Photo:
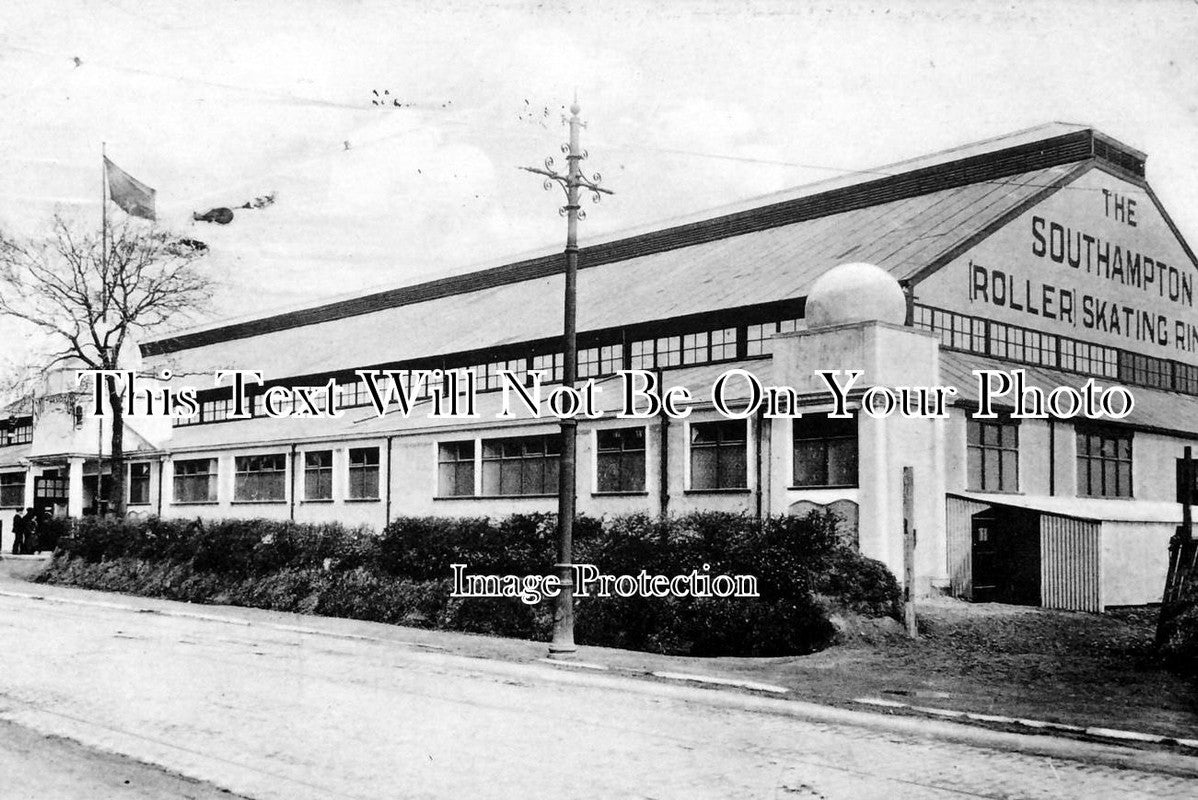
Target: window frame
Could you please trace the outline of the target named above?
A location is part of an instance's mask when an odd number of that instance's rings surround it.
[[[150,461],[137,461],[128,463],[127,490],[127,506],[137,506],[150,505],[152,501],[152,466]],[[144,480],[145,500],[135,499],[134,490],[135,484],[140,485]],[[145,467],[145,475],[134,475],[134,467],[140,468]]]
[[[25,471],[0,472],[0,509],[25,509],[25,490],[28,477]],[[19,486],[20,488],[16,504],[5,504],[3,501],[6,489],[11,491],[14,486]],[[19,480],[12,480],[15,478]]]
[[[477,466],[479,447],[478,440],[473,439],[438,441],[436,451],[437,475],[436,497],[446,499],[474,497],[478,495]],[[446,486],[445,475],[447,471],[452,472],[452,485],[455,490],[450,492],[445,491]],[[469,449],[469,458],[461,457],[461,450]],[[456,491],[463,484],[468,486],[468,491]],[[462,472],[468,473],[468,480],[464,480]],[[451,458],[446,455],[455,456]]]
[[[219,461],[213,458],[190,459],[172,460],[172,505],[213,504],[219,502]],[[189,481],[196,482],[202,476],[205,480],[206,486],[205,499],[183,499],[179,490],[181,481],[185,482]],[[181,467],[189,468],[201,464],[205,466],[205,471],[193,471],[180,472]]]
[[[687,492],[700,493],[739,492],[749,491],[750,483],[749,448],[751,433],[747,419],[721,419],[715,420],[689,422],[687,428]],[[696,454],[706,450],[714,451],[716,468],[714,486],[696,486]],[[735,485],[727,485],[723,479],[723,465],[724,454],[733,452],[738,448],[742,450],[744,481]],[[715,442],[696,442],[696,430],[706,428],[718,431]],[[725,433],[736,426],[743,426],[743,439],[725,438]]]
[[[1134,431],[1111,427],[1084,425],[1075,425],[1075,438],[1076,492],[1079,497],[1107,499],[1134,499]],[[1115,494],[1106,491],[1108,463],[1114,466]],[[1100,493],[1093,493],[1089,491],[1093,483],[1093,467],[1098,464],[1101,487]],[[1119,493],[1121,483],[1119,466],[1126,463],[1127,493]],[[1102,451],[1108,442],[1114,444],[1115,455],[1104,455]],[[1121,442],[1126,442],[1126,459],[1121,454]],[[1098,445],[1096,454],[1089,449],[1095,441]],[[1085,454],[1082,447],[1083,438],[1087,445]],[[1083,479],[1083,461],[1085,466]]]
[[[376,445],[352,448],[347,449],[347,474],[346,501],[379,501],[381,493],[382,463],[380,448]],[[355,483],[356,476],[369,483],[367,478],[373,472],[373,495],[363,493],[366,486],[359,487]],[[366,460],[360,463],[355,463],[355,457],[369,454],[373,454],[373,462]]]
[[[808,414],[792,420],[791,441],[791,471],[789,488],[799,490],[860,488],[860,437],[857,414],[848,419],[831,418],[825,414]],[[822,448],[821,466],[824,482],[799,483],[799,467],[800,443],[809,446],[813,444]],[[832,482],[832,445],[851,443],[852,480],[848,482]]]
[[[274,504],[287,502],[287,485],[288,459],[286,453],[261,453],[234,457],[234,492],[232,502],[238,504]],[[269,496],[261,496],[267,488],[272,488],[275,481],[280,485],[278,493],[271,491]],[[282,465],[269,468],[265,466],[268,459],[273,463]],[[246,491],[255,485],[256,491]]]
[[[481,440],[481,464],[482,470],[479,497],[543,497],[556,495],[562,448],[560,433],[507,437],[495,437]],[[518,467],[519,485],[514,492],[505,479],[513,467]],[[491,491],[489,476],[494,473],[498,475],[499,483],[496,491]],[[529,471],[535,469],[540,473],[536,481],[529,481]],[[539,491],[526,491],[525,487],[530,484],[539,485]],[[539,443],[540,451],[528,449],[534,443]],[[493,468],[489,468],[488,464],[498,464]],[[519,446],[519,453],[514,452]]]
[[[314,450],[303,451],[303,502],[316,503],[334,501],[334,483],[333,478],[335,457],[332,449]],[[327,483],[327,495],[312,495],[311,479]],[[327,456],[327,464],[322,463],[312,464],[313,457],[323,460]]]
[[[1018,420],[1001,416],[996,419],[978,419],[971,416],[966,418],[966,486],[968,491],[992,493],[1018,493],[1020,489],[1020,426]],[[998,481],[998,488],[988,488],[987,473],[988,453],[997,453]],[[1014,455],[1014,487],[1008,487],[1005,480],[1005,454]],[[987,442],[986,431],[997,428],[999,440],[998,444]],[[974,485],[974,451],[977,455],[979,485]],[[1013,433],[1014,441],[1013,445],[1006,444],[1006,431]],[[972,432],[977,429],[976,442],[972,441],[973,437]]]
[[[593,438],[595,475],[593,495],[639,495],[647,493],[648,433],[647,426],[626,426],[595,429]],[[617,488],[604,488],[605,462],[615,461],[616,466]],[[627,447],[622,436],[631,432],[639,432],[639,447]],[[639,480],[625,481],[625,475],[630,461],[633,465],[633,473],[638,470],[636,465],[639,460]],[[618,446],[604,446],[603,441],[604,437],[621,434]],[[635,483],[636,487],[626,487],[625,483]]]

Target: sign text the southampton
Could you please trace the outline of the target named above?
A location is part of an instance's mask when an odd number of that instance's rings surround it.
[[[1047,278],[1022,276],[1005,269],[970,259],[967,272],[969,301],[973,304],[989,304],[1040,319],[1026,324],[1039,328],[1046,321],[1178,351],[1198,352],[1198,327],[1193,323],[1194,273],[1189,267],[1179,268],[1153,253],[1143,252],[1116,237],[1104,237],[1091,230],[1062,223],[1048,216],[1036,214],[1029,217],[1028,243],[1033,262]],[[1138,227],[1136,200],[1102,189],[1105,217],[1126,231]]]

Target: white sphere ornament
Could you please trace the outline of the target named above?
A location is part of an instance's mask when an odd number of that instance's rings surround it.
[[[902,325],[906,318],[906,300],[902,287],[892,275],[876,265],[860,262],[839,265],[827,271],[816,280],[806,298],[805,317],[809,329],[819,327],[876,321]]]

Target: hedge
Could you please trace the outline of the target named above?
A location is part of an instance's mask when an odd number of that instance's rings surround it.
[[[552,598],[531,606],[516,598],[458,598],[452,596],[451,564],[466,564],[468,574],[545,574],[556,559],[555,516],[547,514],[517,514],[500,519],[416,517],[398,518],[380,534],[333,524],[302,524],[254,519],[215,521],[82,519],[74,523],[39,580],[195,602],[223,603],[432,628],[548,640],[552,622]],[[682,575],[709,565],[710,574],[756,575],[759,598],[626,597],[578,597],[576,604],[576,638],[581,643],[673,654],[769,656],[803,654],[826,647],[835,637],[829,615],[844,610],[875,617],[898,615],[899,589],[889,570],[842,543],[834,515],[752,517],[726,513],[696,513],[664,520],[639,514],[597,518],[579,517],[575,526],[575,562],[594,564],[605,574]]]

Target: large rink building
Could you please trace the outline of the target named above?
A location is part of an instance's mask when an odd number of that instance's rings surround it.
[[[681,224],[586,246],[579,257],[579,377],[598,379],[608,414],[579,423],[577,505],[584,514],[720,509],[750,513],[795,513],[831,504],[865,553],[903,575],[902,469],[914,467],[917,591],[1086,611],[1160,600],[1170,538],[1182,518],[1180,464],[1184,446],[1198,442],[1198,324],[1195,257],[1145,179],[1145,155],[1085,125],[1051,124],[849,178],[810,186]],[[343,418],[267,418],[261,397],[251,400],[252,419],[234,419],[230,391],[204,381],[199,415],[183,421],[128,420],[130,512],[192,517],[259,516],[382,526],[399,515],[491,515],[554,509],[560,442],[556,417],[518,413],[500,420],[502,369],[561,381],[562,255],[552,254],[279,315],[196,329],[141,344],[145,367],[207,376],[219,369],[261,370],[268,385],[337,385]],[[0,420],[0,495],[7,550],[12,510],[37,504],[75,515],[96,511],[105,481],[103,420],[76,417],[63,381]],[[976,420],[978,369],[1023,370],[1030,387],[1126,386],[1135,408],[1121,420],[1011,418],[1012,396],[998,398],[999,417]],[[410,417],[377,414],[355,369],[474,371],[478,419],[432,419],[427,414],[435,384],[414,387],[421,399]],[[814,372],[862,369],[849,408],[867,386],[954,386],[947,419],[827,417],[831,397]],[[711,407],[711,382],[733,367],[800,391],[801,418],[728,418]],[[657,370],[664,386],[687,386],[697,398],[689,418],[616,419],[617,370]],[[734,398],[746,398],[745,381],[732,381]]]

